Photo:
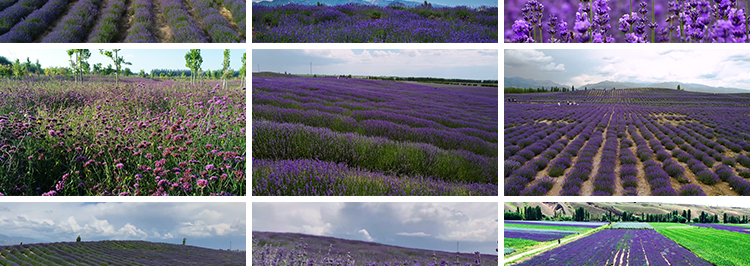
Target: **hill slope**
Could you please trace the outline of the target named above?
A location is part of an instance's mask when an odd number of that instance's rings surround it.
[[[330,251],[331,257],[335,260],[339,258],[346,262],[348,252],[358,265],[362,262],[376,262],[381,265],[385,262],[417,261],[425,265],[433,262],[433,253],[438,263],[443,259],[453,263],[457,258],[456,253],[393,246],[371,242],[360,241],[292,233],[260,232],[252,231],[254,250],[263,250],[263,246],[283,247],[288,253],[300,240],[306,244],[308,256],[316,261],[320,261]],[[497,265],[498,255],[489,255],[481,254],[481,265]],[[461,264],[474,263],[476,256],[472,253],[461,253],[457,256]]]
[[[246,252],[216,250],[192,246],[161,243],[155,243],[144,241],[97,241],[95,242],[72,242],[29,244],[0,247],[0,265],[30,265],[29,263],[36,265],[68,265],[72,264],[79,265],[246,265]]]

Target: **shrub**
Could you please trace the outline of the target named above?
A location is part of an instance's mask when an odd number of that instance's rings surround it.
[[[736,160],[734,158],[728,157],[724,157],[722,160],[722,164],[734,167],[736,164]]]
[[[519,162],[512,160],[505,160],[504,163],[504,173],[505,177],[507,177],[511,175],[511,173],[521,167],[521,165]]]
[[[708,185],[712,185],[718,183],[720,180],[719,176],[712,172],[708,169],[704,169],[696,174],[698,181]]]
[[[623,188],[622,194],[625,196],[637,196],[638,194],[637,187],[628,187],[624,189]]]
[[[669,158],[671,158],[671,155],[667,152],[663,150],[656,152],[656,159],[660,161],[663,161]]]
[[[678,178],[683,176],[685,171],[684,167],[676,163],[671,163],[673,164],[665,164],[664,169],[670,177],[674,178]]]
[[[554,186],[555,180],[552,178],[548,176],[546,176],[538,180],[536,184],[549,190]]]
[[[736,156],[736,161],[740,163],[741,165],[745,167],[750,168],[750,157],[741,154]]]
[[[80,235],[76,238],[76,242],[81,242],[81,236]]]
[[[520,193],[521,196],[545,196],[549,189],[547,189],[539,185],[532,185],[522,190]]]
[[[734,173],[732,169],[728,166],[723,164],[719,164],[714,170],[714,172],[720,177],[722,181],[727,181],[728,178],[734,175]]]
[[[743,178],[750,178],[750,170],[746,169],[745,169],[738,171],[739,176]]]
[[[688,185],[684,185],[680,188],[679,195],[682,196],[706,196],[706,195],[699,185],[693,184],[686,184]]]

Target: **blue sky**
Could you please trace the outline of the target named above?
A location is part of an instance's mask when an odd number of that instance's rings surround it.
[[[428,0],[429,4],[430,3],[446,6],[455,6],[462,5],[475,7],[480,6],[498,6],[498,0]],[[409,1],[421,3],[425,1],[415,0],[404,0]],[[255,2],[259,2],[264,0],[252,0]],[[363,0],[367,2],[373,2],[370,0]]]
[[[166,203],[39,203],[8,202],[0,204],[0,245],[16,245],[21,242],[30,243],[64,242],[73,241],[80,235],[83,241],[114,240],[140,240],[178,244],[182,244],[182,239],[186,237],[188,245],[217,249],[228,249],[231,241],[232,249],[246,250],[246,203],[212,203],[190,202]]]
[[[129,66],[123,66],[123,68],[127,67],[136,73],[142,69],[147,72],[153,69],[188,69],[185,65],[184,56],[190,49],[123,49],[118,53],[127,61],[133,64]],[[32,64],[38,59],[43,68],[52,66],[57,67],[69,67],[69,58],[65,49],[0,49],[0,55],[5,57],[12,61],[19,59],[24,62],[28,56]],[[222,68],[223,56],[223,49],[201,49],[201,53],[203,60],[202,69],[208,69],[213,70]],[[242,55],[246,51],[241,49],[230,49],[230,65],[232,69],[237,70],[241,69],[241,61]],[[90,49],[92,55],[89,60],[90,64],[102,63],[103,67],[113,63],[108,57],[101,55],[97,49]]]
[[[479,251],[485,254],[497,255],[495,250],[498,246],[498,207],[497,203],[355,203],[252,203],[252,231],[263,231],[299,233],[381,243],[398,246],[452,252],[456,252],[456,242],[460,242],[461,252],[470,252]]]
[[[279,49],[265,50],[254,49],[252,72],[260,71],[285,72],[296,74],[310,74],[310,62],[312,62],[313,74],[342,75],[364,75],[383,76],[456,78],[473,79],[498,79],[498,50],[459,50],[455,49],[445,50],[432,49],[412,50],[363,50],[359,49],[349,50],[283,50]]]
[[[626,50],[604,49],[557,49],[537,50],[505,49],[504,54],[504,77],[519,77],[540,80],[548,80],[565,85],[581,86],[607,80],[612,81],[647,83],[670,82],[694,83],[717,87],[750,89],[750,50],[710,49],[638,49]]]

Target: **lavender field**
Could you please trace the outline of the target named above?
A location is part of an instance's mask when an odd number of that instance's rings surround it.
[[[697,256],[668,238],[651,229],[606,229],[583,238],[551,249],[514,265],[705,265],[714,265]]]
[[[460,253],[428,250],[409,248],[359,241],[292,233],[254,232],[252,236],[253,241],[252,256],[253,265],[330,265],[334,264],[341,265],[431,265],[435,266],[460,265],[498,265],[498,256],[478,253]]]
[[[599,0],[589,1],[567,0],[505,0],[504,42],[567,43],[571,42],[584,43],[612,43],[616,42],[639,43],[741,43],[750,42],[747,11],[748,1],[724,0],[709,1],[704,0],[670,1],[666,0],[616,1]]]
[[[497,195],[498,174],[497,161],[497,88],[477,86],[434,86],[385,81],[337,78],[267,77],[259,75],[253,78],[253,137],[253,195]]]
[[[176,43],[230,43],[245,42],[246,28],[246,2],[242,0],[189,0],[185,1],[167,0],[85,0],[75,1],[53,0],[0,1],[0,42],[30,43],[34,42],[55,43],[79,43],[83,42],[98,43],[124,42],[131,43],[155,43],[159,42]]]
[[[267,6],[257,5],[253,6],[253,42],[262,43],[278,43],[282,42],[299,43],[311,42],[324,43],[488,43],[498,43],[498,7],[486,7],[470,8],[465,6],[449,7],[434,7],[430,4],[414,6],[408,6],[393,4],[386,7],[381,6],[352,4],[329,6],[312,6],[296,4],[289,4],[281,6]]]
[[[580,90],[569,92],[527,95],[512,95],[518,102],[505,102],[505,140],[504,145],[505,195],[594,195],[670,196],[717,195],[750,195],[750,115],[750,94],[710,94],[661,89],[645,89],[617,90]]]
[[[0,98],[0,195],[223,195],[245,195],[246,188],[245,169],[246,144],[245,123],[245,89],[235,80],[223,89],[216,81],[192,84],[176,81],[155,81],[137,78],[121,79],[119,87],[107,80],[76,83],[67,81],[28,78],[21,81],[3,80]]]
[[[141,241],[99,241],[97,242],[64,242],[58,243],[24,244],[12,246],[0,246],[0,265],[127,265],[245,265],[246,257],[246,252],[240,251],[214,250],[200,247]]]

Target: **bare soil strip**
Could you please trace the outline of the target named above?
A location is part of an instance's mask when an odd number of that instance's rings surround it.
[[[113,42],[122,43],[128,35],[128,31],[132,24],[134,16],[134,12],[135,6],[134,8],[135,0],[125,0],[125,5],[127,8],[121,16],[118,23],[118,33]]]
[[[163,13],[162,14],[161,5],[158,1],[160,0],[156,0],[152,2],[154,8],[152,11],[155,19],[154,22],[154,32],[152,32],[160,43],[167,43],[172,42],[171,29],[167,23]]]

